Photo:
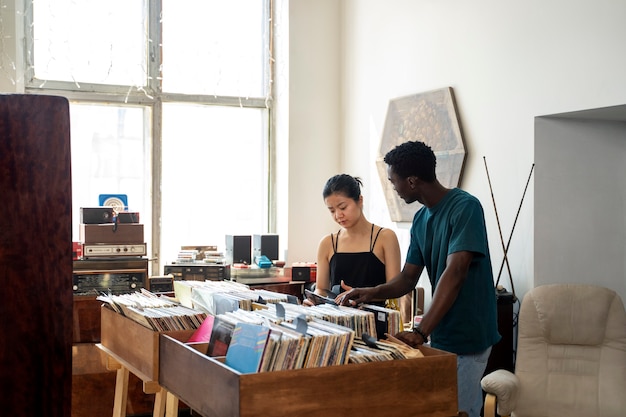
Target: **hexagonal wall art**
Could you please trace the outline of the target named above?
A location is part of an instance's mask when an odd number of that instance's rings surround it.
[[[387,113],[376,165],[392,220],[396,222],[411,222],[415,213],[422,205],[417,202],[408,205],[398,197],[387,177],[387,167],[383,160],[384,155],[396,146],[408,141],[422,141],[432,147],[437,159],[436,173],[440,182],[445,186],[451,188],[459,186],[466,158],[466,152],[452,88],[448,87],[423,93],[397,98],[390,100]]]

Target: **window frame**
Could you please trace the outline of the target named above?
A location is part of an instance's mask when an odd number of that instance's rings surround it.
[[[150,196],[151,212],[151,251],[150,258],[152,275],[159,274],[165,263],[160,259],[161,235],[159,225],[162,217],[161,204],[162,198],[160,187],[162,176],[162,129],[163,103],[172,102],[207,105],[246,107],[267,109],[266,156],[265,162],[267,179],[265,223],[264,227],[267,233],[276,233],[277,226],[276,211],[277,200],[276,191],[276,148],[273,103],[274,89],[273,79],[275,70],[273,57],[274,37],[274,0],[266,0],[264,15],[268,37],[266,46],[264,76],[266,88],[265,97],[244,97],[164,93],[161,88],[159,71],[162,60],[162,26],[159,21],[162,11],[162,0],[143,0],[148,10],[148,38],[153,41],[148,42],[147,83],[144,90],[140,90],[135,87],[105,84],[79,83],[61,81],[36,79],[34,75],[34,37],[32,0],[25,0],[24,8],[25,36],[24,58],[25,68],[24,88],[27,94],[56,95],[65,96],[70,102],[104,104],[123,104],[144,106],[150,109],[151,120],[146,124],[150,166],[150,189],[146,192]]]

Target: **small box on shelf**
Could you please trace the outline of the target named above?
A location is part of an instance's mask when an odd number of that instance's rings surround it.
[[[316,281],[316,263],[307,263],[301,262],[292,264],[291,271],[291,277],[292,281],[312,282]]]

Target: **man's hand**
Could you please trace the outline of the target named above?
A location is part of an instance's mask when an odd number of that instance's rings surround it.
[[[372,300],[372,296],[373,288],[353,288],[345,284],[342,279],[341,283],[341,287],[346,291],[342,293],[336,297],[335,302],[339,305],[350,306],[354,307],[364,303],[367,303]]]
[[[420,335],[411,331],[402,331],[392,336],[398,339],[416,349],[420,344],[421,345],[425,342]]]

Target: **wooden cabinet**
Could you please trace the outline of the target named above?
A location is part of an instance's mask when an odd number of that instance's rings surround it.
[[[69,103],[65,98],[51,96],[17,95],[0,95],[0,191],[3,207],[0,217],[0,280],[2,280],[3,300],[0,304],[0,377],[2,393],[2,415],[14,417],[69,417],[71,412],[72,338],[72,242],[71,215],[72,211]]]

